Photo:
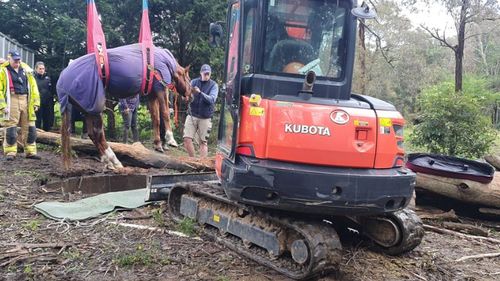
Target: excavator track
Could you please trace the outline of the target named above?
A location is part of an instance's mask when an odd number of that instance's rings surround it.
[[[270,213],[231,201],[226,196],[222,188],[214,183],[179,183],[171,189],[168,201],[169,211],[174,220],[180,221],[187,217],[194,219],[200,224],[205,234],[232,250],[260,264],[273,269],[293,279],[299,280],[308,279],[322,274],[337,269],[341,259],[341,243],[333,227],[327,223],[319,220],[306,221],[298,220]]]

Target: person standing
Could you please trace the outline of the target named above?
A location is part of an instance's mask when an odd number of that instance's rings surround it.
[[[36,112],[40,105],[40,99],[36,81],[33,75],[33,70],[26,64],[22,62],[20,54],[16,51],[10,51],[8,54],[8,61],[0,65],[0,116],[3,116],[3,124],[5,128],[5,135],[3,143],[3,147],[6,160],[11,161],[15,159],[17,152],[17,125],[21,124],[21,141],[24,145],[24,150],[26,158],[41,159],[37,154],[36,143],[36,126],[35,128]]]
[[[36,127],[44,130],[49,132],[53,125],[54,119],[54,107],[55,99],[52,89],[52,85],[50,77],[46,75],[46,70],[44,62],[37,62],[35,65],[35,70],[36,72],[35,77],[38,89],[40,94],[41,104],[40,109],[36,113]]]
[[[204,64],[200,70],[200,77],[192,80],[191,84],[193,88],[192,100],[189,106],[188,113],[184,126],[184,131],[183,135],[184,141],[184,146],[190,157],[194,157],[195,152],[193,140],[199,144],[199,153],[201,158],[207,157],[208,153],[208,146],[207,144],[212,125],[211,120],[213,116],[218,93],[218,86],[216,82],[211,79],[211,68],[208,64]]]
[[[122,115],[123,119],[123,143],[128,143],[128,139],[129,131],[131,128],[133,141],[134,143],[139,141],[139,138],[137,124],[137,113],[139,106],[140,102],[139,93],[134,96],[129,98],[119,99],[119,109]]]

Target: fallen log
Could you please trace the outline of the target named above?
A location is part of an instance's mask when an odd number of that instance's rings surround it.
[[[487,155],[489,156],[485,156],[485,160],[490,164],[496,168],[496,170],[500,171],[500,155]]]
[[[214,161],[211,159],[202,160],[189,158],[186,157],[178,158],[159,153],[146,148],[145,146],[140,143],[135,143],[131,145],[122,143],[108,142],[109,145],[115,153],[118,158],[124,165],[145,168],[167,168],[182,171],[212,171],[214,168]],[[71,138],[71,145],[73,150],[85,153],[91,155],[97,155],[97,150],[92,141],[87,139],[83,139]],[[38,130],[37,135],[37,142],[53,146],[60,146],[61,140],[60,134],[48,132],[42,130]]]
[[[496,172],[493,181],[488,184],[485,184],[469,180],[449,178],[425,174],[421,173],[417,173],[416,186],[422,189],[448,197],[465,203],[481,205],[488,207],[500,208],[500,172]]]

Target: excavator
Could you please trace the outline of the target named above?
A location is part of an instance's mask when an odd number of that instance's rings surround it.
[[[374,18],[374,12],[364,5],[359,6],[355,0],[230,0],[225,28],[219,23],[212,23],[210,29],[214,45],[225,40],[226,50],[216,156],[216,176],[208,180],[202,177],[170,184],[160,177],[151,179],[149,186],[150,198],[165,193],[170,217],[177,221],[194,220],[204,233],[231,250],[296,280],[309,279],[339,268],[342,250],[339,234],[355,231],[379,251],[391,255],[398,255],[411,251],[421,243],[424,233],[422,222],[414,212],[406,208],[412,196],[415,183],[415,174],[406,168],[403,129],[405,120],[393,105],[373,97],[351,93],[352,86],[357,20]],[[226,30],[226,40],[220,39],[222,30]]]

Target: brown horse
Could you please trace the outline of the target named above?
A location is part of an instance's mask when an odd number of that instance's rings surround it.
[[[70,166],[70,119],[67,105],[70,103],[84,113],[86,122],[88,135],[98,150],[101,160],[109,169],[121,168],[123,166],[107,143],[105,138],[102,115],[106,98],[102,81],[98,78],[97,69],[93,63],[93,53],[74,61],[68,68],[63,71],[57,85],[57,90],[63,114],[62,135],[63,161],[66,168]],[[165,91],[151,92],[148,98],[148,105],[153,125],[155,149],[161,150],[160,129],[160,113],[164,119],[164,123],[167,142],[171,145],[176,145],[171,129],[167,98],[165,92],[167,87],[166,83],[170,82],[169,87],[174,88],[181,96],[190,96],[192,92],[189,74],[189,67],[182,68],[167,50],[156,48],[155,55],[155,69],[164,69],[163,73],[157,71],[162,79],[168,76],[167,82],[162,80],[161,84],[165,87]],[[129,48],[116,48],[116,55],[111,48],[108,52],[110,63],[110,80],[108,88],[106,89],[107,95],[118,98],[131,97],[137,93],[137,86],[141,81],[135,77],[130,78],[133,74],[142,73],[142,69],[134,69],[127,65],[123,67],[125,57],[127,63],[134,65],[133,59],[137,57],[137,52],[131,54]],[[76,62],[78,65],[73,66]],[[122,89],[129,89],[128,91]]]

